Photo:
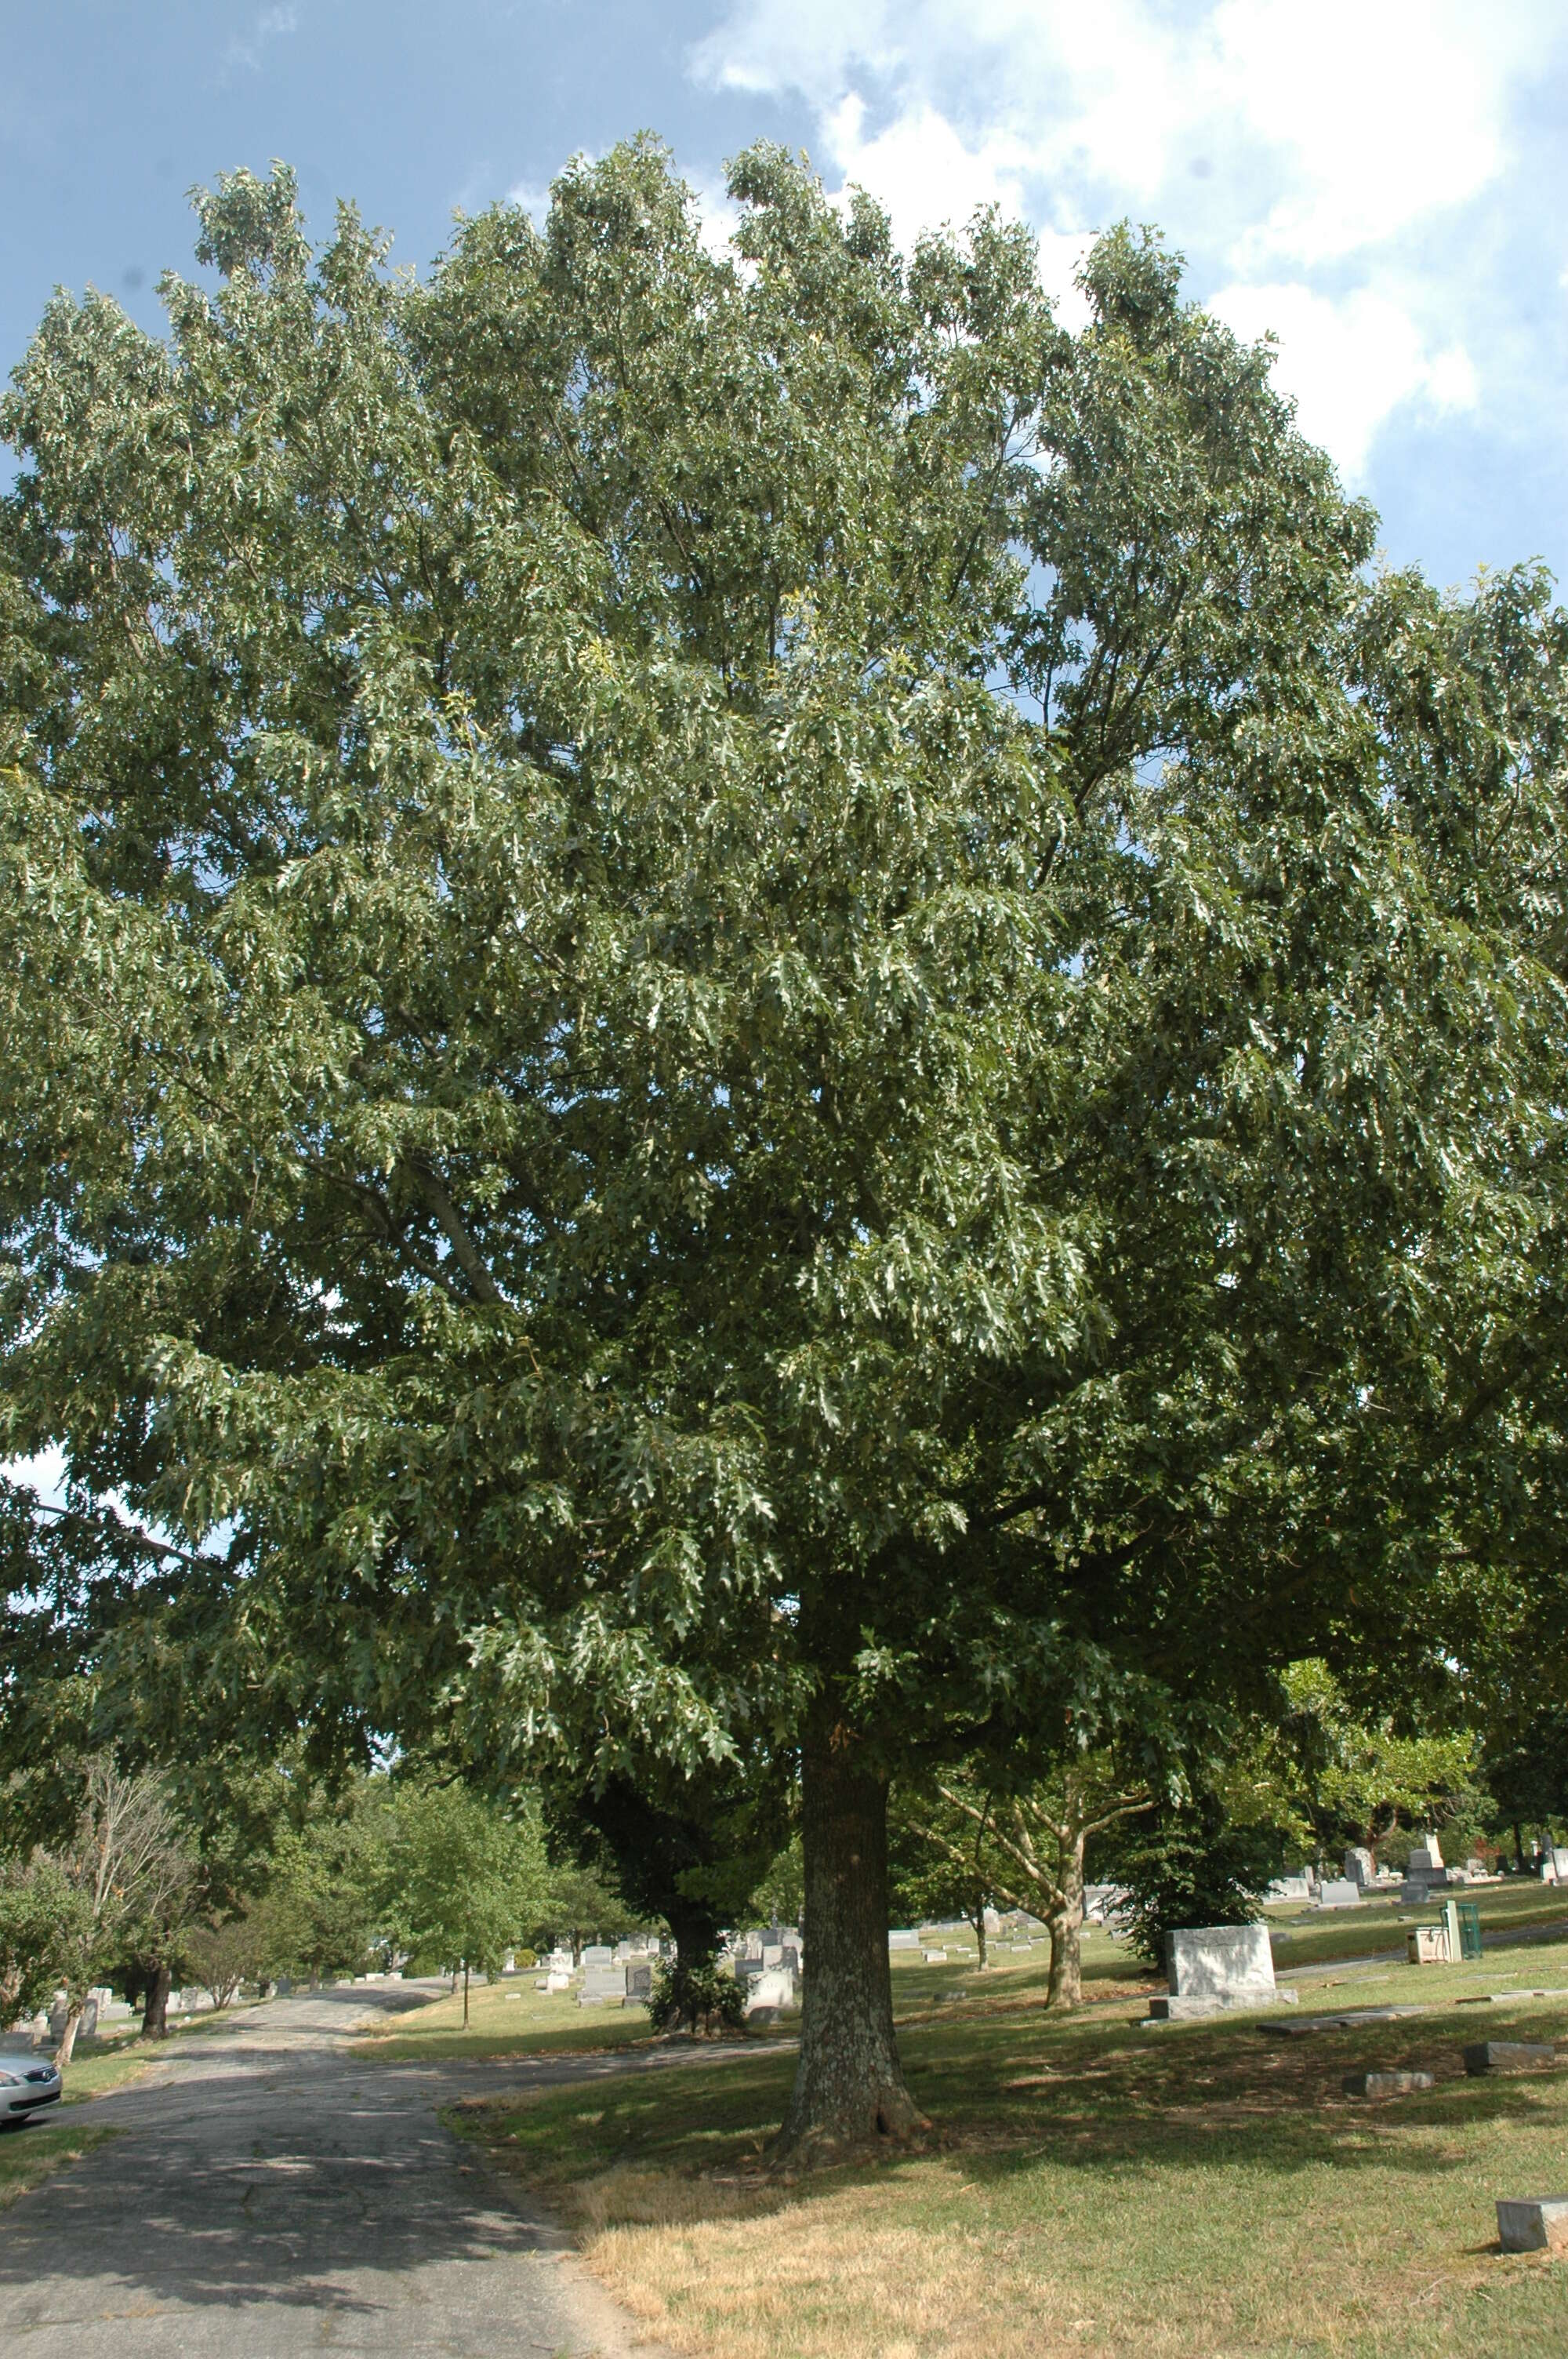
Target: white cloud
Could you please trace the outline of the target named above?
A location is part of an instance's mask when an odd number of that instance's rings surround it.
[[[1451,410],[1476,401],[1476,377],[1454,323],[1435,341],[1418,322],[1443,309],[1444,254],[1433,236],[1506,171],[1515,87],[1568,37],[1568,12],[1536,0],[1487,12],[1455,0],[1200,0],[1178,9],[1162,0],[741,0],[692,55],[693,72],[710,85],[806,99],[826,172],[865,186],[888,208],[900,240],[989,201],[1029,216],[1043,234],[1043,277],[1059,292],[1089,232],[1125,213],[1162,222],[1221,282],[1228,316],[1280,330],[1281,377],[1300,400],[1302,420],[1352,475],[1360,472],[1381,419],[1412,397]],[[1409,255],[1425,239],[1431,255],[1419,269]],[[1282,306],[1271,322],[1258,310],[1265,298]]]
[[[297,32],[299,19],[297,7],[286,0],[283,5],[267,5],[256,14],[247,33],[235,35],[230,39],[222,62],[226,79],[236,68],[250,71],[259,71],[267,42]]]
[[[542,231],[548,215],[550,204],[550,190],[547,185],[520,181],[506,190],[504,202],[518,208],[529,216],[535,228]]]
[[[1478,397],[1475,370],[1465,352],[1456,345],[1432,352],[1408,310],[1390,295],[1362,288],[1337,300],[1298,283],[1228,285],[1210,299],[1209,307],[1241,338],[1251,342],[1271,330],[1280,342],[1275,381],[1296,400],[1299,424],[1308,437],[1328,450],[1351,483],[1363,479],[1373,439],[1383,421],[1399,407],[1414,399],[1439,412],[1473,408]]]
[[[923,228],[947,223],[961,226],[979,208],[994,202],[1015,213],[1023,210],[1023,179],[1031,161],[1024,145],[1006,131],[989,135],[971,150],[941,114],[925,101],[895,118],[875,136],[865,136],[865,103],[857,92],[849,93],[825,120],[824,130],[829,150],[847,180],[871,190],[890,214],[896,236],[908,245]]]

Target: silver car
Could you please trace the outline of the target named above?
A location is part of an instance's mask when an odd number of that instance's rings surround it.
[[[60,2102],[62,2093],[61,2075],[53,2063],[44,2060],[35,2061],[25,2055],[0,2053],[0,2130],[20,2129],[38,2112]]]

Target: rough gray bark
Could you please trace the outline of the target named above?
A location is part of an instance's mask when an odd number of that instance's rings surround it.
[[[172,1971],[168,1962],[159,1961],[153,1968],[146,1985],[143,2018],[140,2036],[145,2038],[162,2038],[168,2036],[167,2011],[172,1985]]]
[[[1050,1943],[1050,1966],[1046,2003],[1048,2006],[1076,2007],[1082,2003],[1081,1930],[1083,1920],[1083,1873],[1086,1836],[1080,1830],[1074,1840],[1063,1843],[1057,1866],[1055,1897],[1046,1917]]]
[[[868,1767],[853,1732],[821,1707],[808,1724],[802,1753],[802,1824],[805,1861],[806,1965],[800,2052],[791,2102],[774,2152],[785,2162],[828,2161],[847,2149],[881,2137],[903,2141],[926,2125],[903,2078],[894,2034],[888,1947],[887,1782]]]

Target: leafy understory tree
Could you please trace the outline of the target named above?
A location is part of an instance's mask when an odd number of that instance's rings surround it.
[[[1149,1817],[1133,1821],[1106,1843],[1107,1865],[1127,1893],[1119,1921],[1134,1950],[1156,1971],[1166,1971],[1170,1933],[1182,1928],[1249,1924],[1261,1919],[1263,1892],[1282,1867],[1284,1833],[1275,1815],[1233,1811],[1212,1776],[1189,1779],[1178,1793],[1162,1795]]]
[[[70,1516],[121,1499],[131,1525],[76,1582],[21,1601],[9,1630],[92,1659],[98,1707],[178,1736],[206,1727],[362,1759],[378,1731],[467,1762],[492,1792],[546,1767],[594,1789],[657,1758],[680,1780],[758,1756],[797,1760],[810,1971],[784,2147],[805,2157],[919,2125],[894,2039],[886,1941],[889,1783],[1020,1745],[1088,1696],[1096,1728],[1225,1696],[1260,1708],[1283,1663],[1336,1651],[1463,1653],[1518,1526],[1517,1626],[1560,1582],[1552,1352],[1568,1304],[1560,1251],[1563,898],[1555,790],[1562,625],[1533,592],[1436,611],[1407,578],[1368,585],[1375,524],[1297,432],[1270,363],[1191,304],[1159,239],[1115,231],[1086,260],[1080,331],[1053,318],[1027,234],[989,214],[902,257],[869,200],[837,211],[805,168],[766,147],[734,161],[735,239],[715,251],[657,144],[643,140],[563,174],[540,228],[506,205],[464,223],[427,277],[398,277],[351,210],[313,252],[287,173],[232,176],[198,204],[211,288],[167,278],[164,342],[100,297],[52,303],[0,414],[17,464],[0,533],[0,1449],[64,1451]],[[1541,1505],[1499,1509],[1499,1443]]]
[[[470,1973],[499,1971],[505,1952],[542,1919],[547,1908],[549,1878],[541,1836],[535,1824],[506,1819],[494,1805],[460,1785],[429,1783],[406,1788],[395,1796],[385,1873],[384,1914],[407,1949],[462,1975],[463,2025],[469,2024]]]

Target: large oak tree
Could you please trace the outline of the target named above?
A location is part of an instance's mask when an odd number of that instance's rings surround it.
[[[838,213],[802,168],[764,148],[736,163],[737,237],[715,253],[653,143],[564,175],[542,234],[506,207],[465,224],[424,281],[396,277],[351,212],[313,255],[282,169],[200,200],[206,287],[168,279],[166,343],[99,298],[51,306],[3,415],[22,466],[1,524],[4,1435],[16,1451],[62,1442],[81,1513],[116,1492],[165,1549],[56,1585],[43,1619],[96,1647],[94,1693],[228,1730],[384,1730],[462,1749],[492,1778],[552,1755],[590,1778],[799,1751],[810,1973],[788,2144],[805,2151],[917,2118],[896,2059],[884,1937],[888,1777],[983,1747],[1024,1765],[1044,1727],[1087,1747],[1205,1727],[1292,1658],[1426,1635],[1451,1593],[1421,1541],[1447,1511],[1409,1437],[1487,1382],[1487,1272],[1539,1266],[1540,1072],[1563,1039],[1550,972],[1504,908],[1465,900],[1368,601],[1373,521],[1297,434],[1269,364],[1189,305],[1157,240],[1113,233],[1086,266],[1087,327],[1066,334],[1041,296],[1030,239],[991,218],[901,260],[868,201]]]

